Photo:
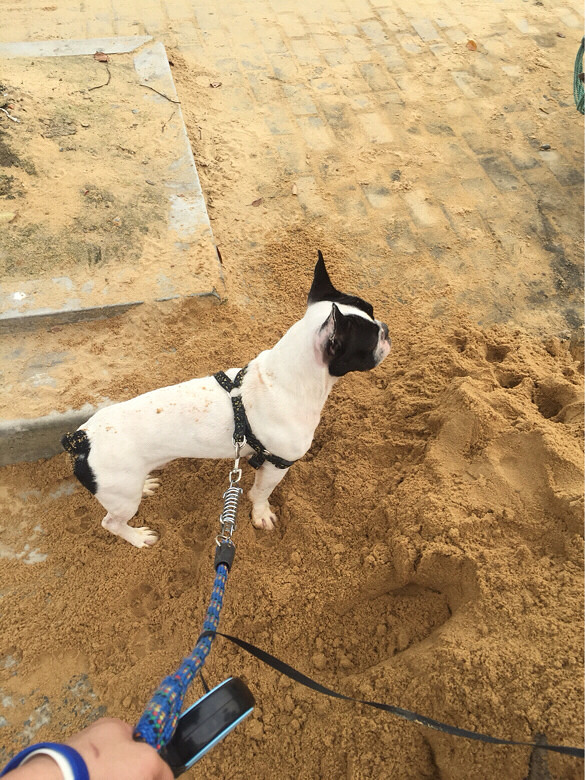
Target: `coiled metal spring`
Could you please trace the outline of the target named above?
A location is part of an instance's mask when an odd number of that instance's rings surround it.
[[[243,491],[235,485],[230,485],[223,495],[224,501],[223,511],[220,517],[221,533],[215,538],[218,545],[223,542],[230,541],[233,533],[236,527],[236,520],[238,504]]]

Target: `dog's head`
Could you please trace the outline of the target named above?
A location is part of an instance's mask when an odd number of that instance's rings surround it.
[[[308,306],[325,302],[331,304],[328,316],[321,326],[317,338],[317,348],[331,375],[335,377],[340,377],[351,371],[367,371],[378,365],[390,352],[390,342],[387,325],[375,319],[372,305],[357,296],[341,293],[331,283],[321,251],[319,251],[312,284],[308,297]]]

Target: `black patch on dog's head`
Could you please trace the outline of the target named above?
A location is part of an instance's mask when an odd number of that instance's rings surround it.
[[[314,272],[314,276],[311,288],[308,295],[308,305],[323,301],[329,301],[353,306],[361,310],[373,319],[374,313],[372,305],[359,297],[343,293],[337,290],[332,284],[326,269],[322,253],[318,249],[318,260]]]
[[[343,315],[334,302],[330,315],[320,330],[324,333],[324,359],[332,376],[339,377],[353,371],[369,371],[379,363],[375,356],[379,341],[380,327],[374,322],[356,314]]]

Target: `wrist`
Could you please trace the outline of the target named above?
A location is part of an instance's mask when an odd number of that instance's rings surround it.
[[[83,757],[71,746],[47,742],[30,746],[15,756],[8,764],[0,774],[0,778],[10,773],[17,780],[86,780],[90,780],[88,770]]]
[[[50,756],[42,754],[37,754],[26,761],[7,775],[7,780],[23,780],[63,780],[63,775],[58,765]]]

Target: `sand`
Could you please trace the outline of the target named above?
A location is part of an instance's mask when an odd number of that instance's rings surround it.
[[[273,535],[255,531],[247,521],[247,504],[236,536],[238,555],[229,583],[221,627],[274,653],[308,674],[348,694],[391,702],[464,727],[526,741],[543,732],[549,741],[578,743],[581,730],[582,456],[581,377],[567,341],[542,342],[501,329],[482,330],[465,322],[429,326],[404,307],[392,311],[393,353],[372,373],[345,377],[333,390],[310,453],[290,471],[273,498],[281,522]],[[139,520],[159,530],[162,539],[153,550],[137,551],[100,529],[101,507],[84,491],[68,494],[70,463],[65,454],[48,462],[6,468],[4,484],[12,516],[3,533],[4,543],[17,549],[23,538],[49,558],[31,567],[9,558],[3,562],[5,636],[11,636],[7,654],[18,659],[18,677],[6,669],[1,690],[15,699],[26,694],[23,713],[49,696],[53,712],[52,729],[80,727],[88,713],[73,719],[68,699],[60,700],[65,682],[86,674],[98,702],[111,714],[136,720],[158,679],[173,667],[196,639],[211,584],[211,555],[228,465],[223,462],[178,461],[164,470],[162,490],[142,503]],[[252,720],[207,759],[204,771],[228,777],[374,777],[469,777],[470,767],[491,778],[505,765],[508,778],[525,777],[528,750],[488,747],[447,737],[353,705],[329,701],[298,687],[218,639],[205,671],[213,682],[235,673],[247,680],[259,703]],[[258,316],[246,325],[233,304],[181,305],[175,331],[164,321],[166,338],[182,336],[179,362],[202,372],[221,357],[240,364],[278,335],[276,322],[265,325],[262,310],[277,308],[294,288],[300,314],[309,273],[294,286],[273,285],[272,306],[248,305]],[[579,769],[572,760],[549,757],[553,777],[577,777]],[[277,260],[284,269],[295,257],[295,246],[281,249]],[[48,503],[41,497],[60,488],[66,493]]]
[[[166,168],[173,160],[171,149],[159,148],[150,155],[144,152],[154,127],[159,128],[172,114],[172,103],[161,105],[145,100],[130,54],[117,55],[111,63],[115,85],[115,104],[105,85],[111,73],[110,64],[96,61],[92,56],[4,60],[2,69],[3,101],[11,105],[19,124],[4,121],[0,138],[0,164],[5,166],[8,153],[17,161],[3,169],[3,205],[15,215],[0,236],[1,261],[0,270],[3,279],[49,278],[68,273],[78,265],[90,271],[105,262],[111,265],[149,263],[148,248],[164,236],[167,205],[163,179]]]
[[[156,387],[246,362],[277,339],[303,312],[318,247],[322,249],[337,287],[366,297],[389,326],[394,350],[374,372],[346,377],[333,390],[309,454],[291,469],[272,497],[280,522],[272,535],[254,530],[248,520],[249,504],[244,502],[236,535],[237,557],[228,585],[221,628],[268,650],[315,678],[349,695],[386,701],[462,727],[522,741],[544,734],[550,743],[581,744],[583,731],[582,532],[583,365],[578,334],[505,324],[478,325],[477,308],[455,302],[472,278],[450,269],[440,278],[431,252],[390,263],[384,233],[377,222],[362,226],[367,263],[356,240],[343,235],[342,216],[304,221],[292,205],[297,197],[287,176],[270,183],[249,142],[254,132],[243,123],[222,124],[221,103],[210,104],[210,75],[172,53],[177,81],[192,140],[224,264],[224,299],[147,305],[110,321],[54,328],[55,343],[77,348],[86,356],[87,375],[75,377],[54,406],[59,410],[105,397],[120,400]],[[102,509],[88,493],[74,488],[67,454],[52,460],[3,468],[2,649],[0,683],[10,721],[1,731],[5,747],[28,738],[61,738],[103,712],[135,722],[160,679],[176,666],[198,637],[212,582],[212,554],[229,463],[179,460],[165,469],[160,490],[142,503],[137,521],[158,530],[162,538],[152,550],[137,550],[101,529]],[[551,754],[538,771],[528,749],[496,747],[449,737],[359,706],[330,700],[301,688],[218,639],[205,669],[209,683],[237,674],[247,681],[258,703],[253,716],[189,775],[237,778],[507,778],[579,778],[582,763]],[[243,480],[248,488],[254,475],[246,468]],[[189,701],[202,694],[196,683]]]

